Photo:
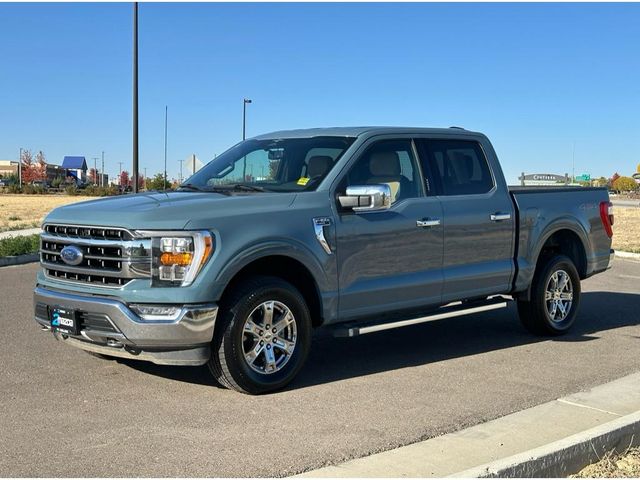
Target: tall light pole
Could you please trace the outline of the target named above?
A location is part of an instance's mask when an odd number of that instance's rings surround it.
[[[118,183],[119,186],[121,186],[121,180],[122,166],[123,162],[118,162],[119,166]]]
[[[243,102],[243,121],[242,136],[243,142],[246,138],[246,105],[252,103],[252,100],[244,97]],[[246,179],[246,155],[243,160],[243,176],[242,181],[244,182]]]
[[[246,138],[246,105],[252,103],[251,99],[244,98],[243,101],[243,120],[242,139],[245,140]]]
[[[165,118],[164,141],[164,174],[163,191],[167,190],[166,189],[167,177],[167,137],[168,115],[168,106],[165,106]]]
[[[101,173],[100,180],[100,186],[102,187],[106,186],[104,184],[104,151],[102,151]]]
[[[138,3],[134,1],[133,21],[134,25],[133,26],[133,173],[133,192],[138,194],[138,163],[139,159],[138,130]]]
[[[143,181],[144,181],[143,185],[145,190],[146,190],[147,174],[147,169],[145,166],[144,171],[144,177]]]
[[[178,161],[180,164],[180,184],[182,183],[183,179],[183,172],[182,168],[184,160],[185,159],[179,159]]]

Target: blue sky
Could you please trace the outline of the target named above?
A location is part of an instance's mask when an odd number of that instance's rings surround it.
[[[141,4],[139,12],[140,58],[140,166],[151,174],[163,170],[164,106],[169,108],[168,171],[177,177],[179,161],[193,152],[206,161],[241,139],[243,96],[253,99],[247,114],[247,136],[287,128],[345,125],[461,126],[486,133],[492,139],[510,183],[515,183],[520,172],[571,173],[574,141],[576,173],[610,176],[614,171],[631,174],[640,160],[640,4]],[[117,173],[119,161],[127,168],[131,162],[131,66],[132,4],[0,4],[0,159],[17,158],[19,147],[44,150],[50,163],[60,163],[64,155],[85,155],[90,162],[104,150],[107,174]]]

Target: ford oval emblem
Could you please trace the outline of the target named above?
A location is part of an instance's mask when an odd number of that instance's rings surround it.
[[[78,265],[82,262],[83,258],[83,253],[81,249],[72,245],[70,245],[63,248],[60,253],[62,259],[66,264],[74,266]]]

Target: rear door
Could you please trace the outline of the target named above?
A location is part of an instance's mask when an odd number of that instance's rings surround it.
[[[500,184],[491,170],[484,148],[478,140],[453,138],[449,139],[421,139],[417,141],[424,168],[431,172],[435,182],[434,187],[441,202],[444,220],[443,291],[443,304],[450,301],[509,292],[513,270],[514,207],[501,177]]]
[[[339,309],[341,319],[346,319],[386,313],[440,303],[442,286],[442,252],[443,244],[442,209],[438,198],[425,194],[422,174],[414,144],[410,137],[371,140],[364,146],[355,160],[347,168],[334,193],[343,196],[347,186],[365,185],[385,183],[390,185],[392,192],[392,206],[386,211],[358,213],[341,208],[337,203],[336,229],[338,270],[340,293]]]

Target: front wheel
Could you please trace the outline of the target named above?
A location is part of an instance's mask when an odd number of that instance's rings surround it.
[[[543,335],[560,335],[566,333],[571,327],[575,321],[581,295],[580,280],[577,270],[573,262],[569,257],[562,255],[554,255],[542,260],[534,276],[531,291],[530,301],[518,300],[518,311],[520,319],[525,328],[534,334]]]
[[[290,284],[276,277],[256,276],[244,281],[222,305],[213,340],[212,356],[208,364],[210,370],[218,382],[227,387],[243,393],[258,394],[280,389],[290,382],[301,369],[309,351],[311,338],[311,321],[309,312],[303,297],[297,289]]]

